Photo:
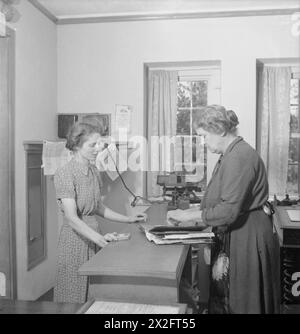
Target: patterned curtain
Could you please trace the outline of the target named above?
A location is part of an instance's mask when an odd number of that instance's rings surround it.
[[[174,171],[174,145],[170,143],[172,138],[175,138],[176,132],[177,89],[178,74],[177,71],[153,70],[155,71],[149,70],[148,95],[148,142],[149,152],[148,157],[149,159],[147,177],[147,197],[158,196],[162,194],[162,190],[160,186],[157,186],[157,175]]]
[[[291,67],[277,67],[265,66],[258,74],[258,91],[257,148],[265,164],[268,176],[269,184],[269,191],[270,195],[284,195],[286,191],[286,187],[288,167],[289,137],[290,135],[290,93],[291,71]]]

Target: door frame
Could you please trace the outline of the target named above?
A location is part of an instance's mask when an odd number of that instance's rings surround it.
[[[3,38],[8,38],[8,57],[9,61],[8,72],[8,110],[9,132],[9,195],[9,222],[8,220],[9,228],[9,278],[6,283],[6,296],[3,298],[13,299],[17,299],[17,278],[16,255],[16,237],[15,214],[15,31],[6,25],[6,36]]]

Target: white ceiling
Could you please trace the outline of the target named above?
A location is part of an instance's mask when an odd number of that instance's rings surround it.
[[[151,16],[182,14],[211,13],[220,12],[282,10],[300,8],[300,0],[209,0],[29,0],[34,5],[57,21],[61,20],[81,18],[118,18],[131,17],[131,19],[135,16]]]

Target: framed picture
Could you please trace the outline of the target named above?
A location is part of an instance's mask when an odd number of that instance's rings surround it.
[[[111,135],[111,115],[109,114],[82,114],[80,118],[79,116],[79,121],[85,123],[92,124],[92,125],[97,127],[102,136],[107,137]]]
[[[97,127],[102,136],[106,137],[111,136],[111,114],[106,114],[91,113],[87,114],[58,114],[58,138],[66,139],[69,131],[75,122],[81,122],[90,124]]]

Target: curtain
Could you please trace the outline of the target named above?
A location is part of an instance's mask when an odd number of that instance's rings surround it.
[[[177,93],[177,87],[178,75],[177,71],[155,70],[149,70],[148,95],[148,144],[149,150],[148,159],[147,186],[147,197],[158,196],[162,194],[162,190],[160,186],[157,186],[157,175],[174,171],[174,145],[171,140],[175,140],[176,130]]]
[[[291,71],[291,67],[277,67],[265,66],[258,74],[258,124],[257,148],[265,164],[268,176],[269,184],[269,191],[270,195],[284,195],[286,191],[287,176],[288,168],[289,141],[290,131],[290,93]]]

